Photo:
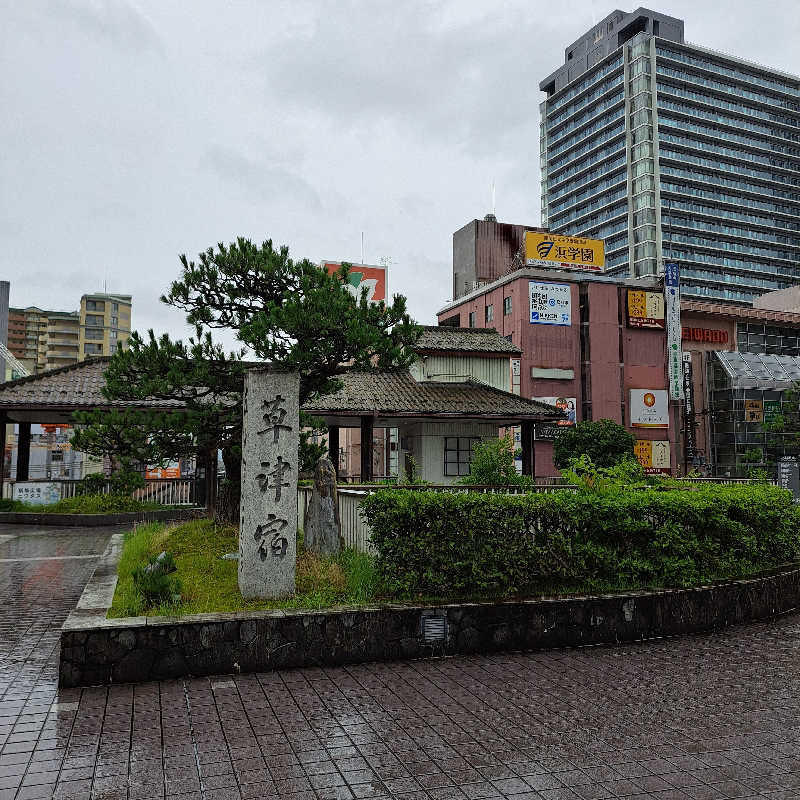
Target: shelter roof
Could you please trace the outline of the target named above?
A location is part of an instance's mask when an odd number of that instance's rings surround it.
[[[97,357],[0,384],[0,413],[11,411],[53,411],[70,413],[75,410],[84,410],[114,407],[179,408],[184,404],[176,400],[113,401],[106,398],[102,391],[105,385],[104,374],[111,357]]]
[[[511,418],[541,421],[563,419],[563,413],[554,407],[497,389],[477,381],[451,382],[416,381],[407,371],[386,373],[350,372],[339,377],[343,384],[341,389],[306,403],[303,408],[311,414],[352,416],[370,414],[401,417],[416,416],[503,419]]]

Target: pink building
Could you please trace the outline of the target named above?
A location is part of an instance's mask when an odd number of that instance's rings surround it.
[[[563,406],[576,421],[607,418],[625,425],[642,444],[636,449],[649,451],[653,470],[664,471],[677,466],[677,432],[676,407],[667,400],[666,336],[662,318],[655,328],[630,324],[627,316],[628,290],[662,296],[663,289],[657,279],[622,280],[579,272],[520,268],[447,304],[438,314],[439,324],[467,327],[493,328],[523,350],[511,389],[528,399],[546,400]],[[552,462],[553,425],[535,425],[534,433],[535,475],[548,476],[559,474]]]

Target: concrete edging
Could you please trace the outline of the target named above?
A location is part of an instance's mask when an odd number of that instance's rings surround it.
[[[787,565],[767,575],[696,588],[494,603],[454,604],[439,607],[411,606],[356,607],[327,611],[282,610],[192,615],[179,618],[147,617],[105,619],[116,585],[122,535],[114,536],[78,603],[62,627],[59,684],[67,687],[143,681],[202,675],[263,671],[279,668],[336,665],[509,650],[532,650],[629,642],[720,629],[734,624],[768,619],[800,608],[800,564]]]
[[[0,512],[0,524],[29,524],[43,526],[74,527],[103,527],[144,522],[165,521],[186,521],[204,516],[206,510],[198,508],[177,508],[173,509],[96,514],[19,512]]]

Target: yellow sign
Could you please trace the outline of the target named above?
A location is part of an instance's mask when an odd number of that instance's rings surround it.
[[[605,261],[603,240],[598,240],[527,231],[525,235],[525,257],[527,266],[536,266],[557,267],[587,271],[600,272],[604,270]]]
[[[640,290],[628,290],[627,295],[628,317],[628,323],[630,327],[665,328],[665,306],[663,294],[659,292],[651,292]]]
[[[760,400],[745,400],[745,421],[752,423],[759,423],[763,422],[764,413],[763,412],[763,402]]]
[[[669,474],[671,466],[670,442],[662,440],[636,440],[634,448],[635,456],[647,474],[658,473],[664,473]]]

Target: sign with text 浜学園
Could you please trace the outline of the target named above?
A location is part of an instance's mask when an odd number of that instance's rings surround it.
[[[629,289],[627,293],[628,327],[664,329],[666,325],[665,318],[665,306],[663,293]]]
[[[575,237],[530,231],[525,232],[525,261],[527,266],[558,267],[568,269],[597,272],[603,271],[605,266],[604,249],[604,241],[579,237]]]
[[[563,326],[571,326],[571,286],[566,284],[530,281],[529,286],[530,314],[530,323]]]

